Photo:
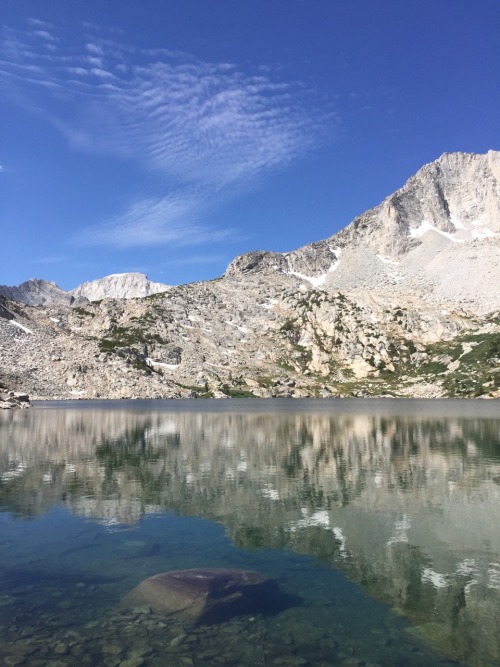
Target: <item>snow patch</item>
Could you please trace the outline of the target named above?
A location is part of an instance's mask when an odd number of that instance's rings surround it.
[[[298,529],[308,527],[314,526],[326,528],[330,528],[330,520],[328,512],[324,510],[315,511],[311,516],[306,508],[301,509],[304,518],[297,521],[290,522],[288,526],[288,530],[293,533]]]
[[[487,572],[488,578],[488,588],[492,588],[495,589],[500,590],[500,564],[496,563],[491,563]]]
[[[477,574],[479,569],[476,562],[473,558],[465,559],[458,564],[456,570],[457,574],[464,576],[469,576],[475,574]]]
[[[280,496],[278,491],[268,486],[268,487],[261,490],[261,495],[268,498],[272,500],[279,500]]]
[[[335,255],[337,262],[341,256],[342,250],[340,247],[336,247],[332,248],[331,246],[328,246],[333,255]]]
[[[451,224],[456,228],[454,229],[466,229],[465,225],[459,220],[452,215],[451,217],[450,215],[450,220]]]
[[[27,464],[25,462],[21,462],[16,465],[14,469],[7,471],[1,475],[0,481],[7,482],[23,474],[27,468]]]
[[[449,585],[449,583],[444,575],[438,573],[434,571],[430,568],[424,568],[421,577],[421,581],[425,583],[425,582],[430,583],[436,588],[443,588]]]
[[[34,332],[21,324],[13,320],[9,320],[9,323],[17,327],[27,333],[32,334]]]
[[[335,537],[339,543],[339,552],[341,556],[345,557],[346,555],[346,538],[341,528],[339,527],[335,527],[332,529]]]
[[[328,268],[327,272],[318,276],[307,276],[299,272],[291,271],[287,272],[289,275],[293,275],[299,278],[307,281],[313,285],[313,286],[318,287],[325,284],[328,274],[334,272],[338,268],[339,264],[339,260],[338,260]]]
[[[384,263],[389,264],[396,266],[400,265],[399,264],[399,262],[394,261],[387,258],[383,256],[379,255],[377,255],[377,258]]]
[[[154,360],[151,358],[147,357],[145,360],[148,365],[151,366],[157,366],[163,368],[169,369],[170,370],[174,370],[178,368],[180,364],[168,364],[163,362],[159,362]]]
[[[233,327],[238,329],[241,332],[246,334],[247,332],[248,334],[248,328],[245,326],[240,326],[233,322],[234,321],[226,320],[225,323]]]
[[[464,243],[464,240],[455,238],[452,234],[440,230],[431,224],[429,221],[423,220],[418,228],[410,228],[409,232],[409,236],[415,238],[419,238],[423,236],[426,232],[430,231],[434,231],[455,243]]]

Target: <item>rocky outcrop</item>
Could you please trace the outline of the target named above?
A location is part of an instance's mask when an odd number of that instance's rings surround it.
[[[225,276],[229,277],[248,274],[264,273],[270,271],[275,271],[286,272],[288,265],[284,255],[280,253],[264,251],[252,251],[236,257],[230,264],[225,272]]]
[[[268,612],[279,605],[280,592],[277,583],[273,580],[253,571],[234,569],[225,569],[205,568],[165,572],[146,579],[141,583],[122,600],[122,606],[133,607],[140,605],[148,605],[155,613],[175,616],[179,620],[196,624],[221,622],[237,615]]]
[[[18,408],[22,409],[31,407],[31,405],[28,394],[21,392],[16,392],[10,391],[5,393],[0,393],[0,409],[13,409]]]

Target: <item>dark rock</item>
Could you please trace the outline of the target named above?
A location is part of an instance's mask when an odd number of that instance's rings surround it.
[[[266,270],[275,272],[277,270],[283,271],[288,268],[286,260],[282,253],[263,251],[252,251],[236,257],[229,265],[225,273],[226,276],[233,276],[241,274],[265,272]]]
[[[145,580],[122,599],[122,606],[129,607],[147,604],[158,614],[175,615],[179,620],[194,623],[218,623],[237,615],[257,613],[272,613],[292,604],[292,596],[282,595],[276,581],[256,572],[237,569],[221,569],[203,568],[167,572],[156,575]],[[299,600],[293,599],[294,604]]]
[[[28,394],[21,392],[9,392],[9,395],[18,402],[29,403],[29,398]]]
[[[0,409],[25,408],[31,407],[28,394],[21,392],[16,392],[10,391],[6,394],[0,394]]]

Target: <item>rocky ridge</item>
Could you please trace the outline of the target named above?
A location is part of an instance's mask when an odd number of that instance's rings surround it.
[[[105,299],[73,306],[58,302],[42,307],[25,306],[0,297],[0,381],[12,388],[28,391],[33,398],[71,398],[291,396],[386,395],[426,397],[449,396],[500,396],[500,273],[498,262],[500,243],[500,154],[490,151],[487,155],[447,154],[422,169],[400,190],[332,237],[289,253],[255,251],[236,258],[220,279],[175,287],[141,298]],[[98,293],[89,288],[87,299]]]
[[[17,286],[0,285],[0,295],[12,300],[32,306],[78,305],[90,301],[96,301],[105,298],[111,298],[122,299],[143,297],[168,290],[171,286],[150,281],[145,274],[134,272],[113,274],[94,280],[83,283],[69,292],[64,290],[54,283],[39,279],[30,279]]]
[[[239,257],[230,265],[226,274],[279,271],[297,277],[307,284],[324,289],[382,291],[390,298],[404,297],[411,292],[434,302],[463,307],[482,314],[500,309],[499,270],[498,261],[500,250],[500,152],[490,151],[485,155],[455,153],[447,154],[425,166],[399,190],[385,199],[381,204],[359,216],[343,230],[329,238],[288,253],[253,252]]]
[[[68,306],[72,304],[74,300],[71,294],[59,287],[56,283],[34,278],[26,281],[17,286],[12,286],[0,285],[0,295],[5,297],[11,300],[33,306],[40,306],[53,305]]]

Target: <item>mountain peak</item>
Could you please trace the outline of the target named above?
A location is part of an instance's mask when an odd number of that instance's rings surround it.
[[[138,272],[112,274],[105,277],[84,283],[70,292],[74,298],[84,298],[90,301],[100,300],[104,298],[135,298],[148,296],[152,294],[163,292],[169,290],[170,286],[160,283],[156,283],[149,280],[145,274]]]
[[[170,286],[150,281],[145,274],[137,272],[112,274],[99,279],[84,283],[71,291],[66,291],[59,287],[56,283],[33,277],[17,286],[0,286],[0,294],[12,300],[34,306],[59,305],[72,305],[84,301],[94,301],[109,298],[123,299],[143,297],[168,290]]]
[[[50,282],[39,278],[32,278],[16,286],[0,286],[0,294],[12,300],[24,303],[33,306],[56,305],[70,305],[73,301],[73,297],[54,282]]]

